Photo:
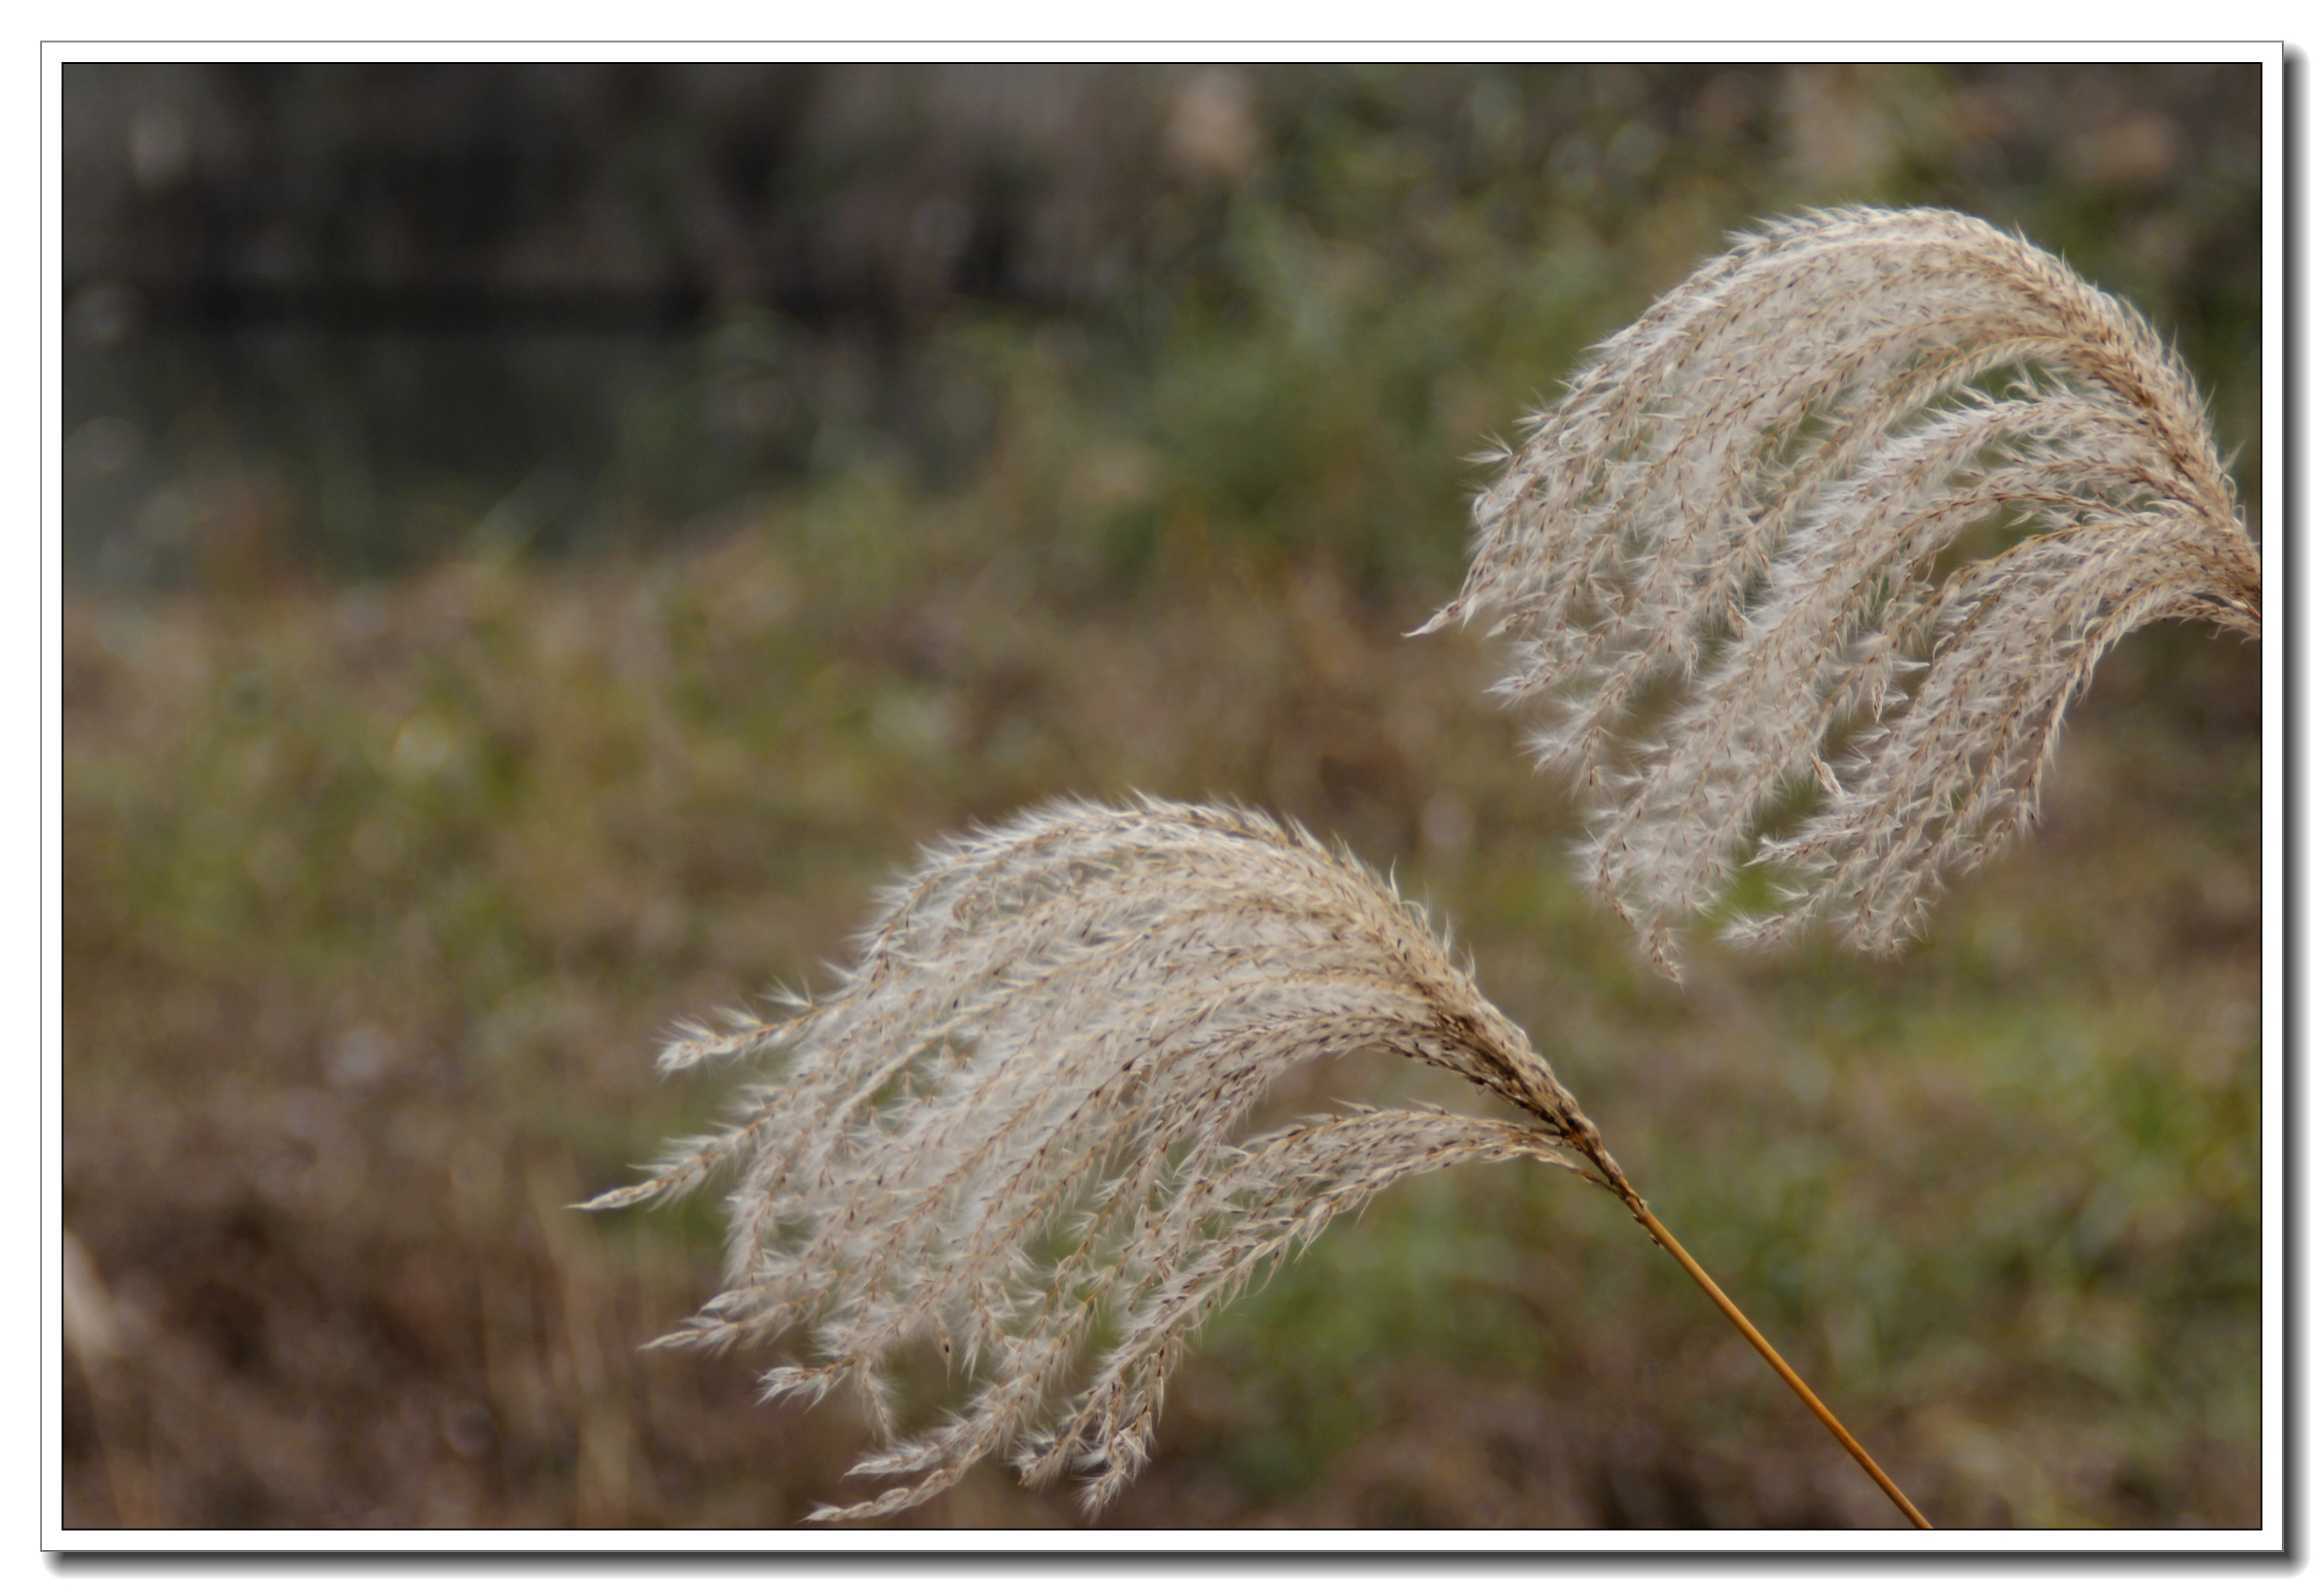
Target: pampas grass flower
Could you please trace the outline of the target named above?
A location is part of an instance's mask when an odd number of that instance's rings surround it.
[[[1488,1003],[1423,914],[1347,853],[1248,809],[1147,800],[1119,808],[1067,801],[940,848],[891,893],[837,987],[780,1021],[693,1032],[665,1052],[667,1070],[744,1055],[776,1058],[773,1075],[748,1087],[724,1132],[675,1147],[647,1180],[587,1203],[607,1210],[730,1179],[727,1289],[663,1345],[764,1345],[804,1329],[809,1354],[766,1375],[769,1396],[859,1395],[889,1440],[853,1473],[902,1479],[865,1503],[816,1510],[822,1521],[886,1516],[931,1499],[984,1458],[1005,1453],[1031,1483],[1078,1474],[1093,1513],[1115,1496],[1147,1457],[1168,1374],[1195,1329],[1257,1274],[1306,1246],[1330,1220],[1406,1176],[1471,1161],[1535,1160],[1567,1169],[1620,1197],[1909,1514],[1919,1514],[1647,1210],[1581,1108],[1520,1030]],[[1368,1047],[1455,1072],[1518,1112],[1520,1120],[1365,1108],[1238,1138],[1244,1118],[1287,1068]],[[887,1368],[912,1345],[931,1345],[971,1385],[965,1406],[920,1430],[900,1431]]]
[[[1816,212],[1740,238],[1604,345],[1476,503],[1477,547],[1465,588],[1423,630],[1489,614],[1517,642],[1502,697],[1554,708],[1534,747],[1541,763],[1571,774],[1588,805],[1583,877],[1635,925],[1655,963],[1674,975],[1677,927],[1716,904],[1740,864],[1769,866],[1789,894],[1781,910],[1738,922],[1736,937],[1761,941],[1828,919],[1857,947],[1893,951],[1915,933],[1943,878],[1973,869],[2032,823],[2066,712],[2116,641],[2159,618],[2195,618],[2256,638],[2262,621],[2261,568],[2190,375],[2145,321],[2026,241],[1951,211]],[[2023,533],[1992,555],[1947,567],[1963,535],[1999,519]]]

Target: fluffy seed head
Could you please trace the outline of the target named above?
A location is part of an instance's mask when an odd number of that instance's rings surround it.
[[[2066,711],[2113,643],[2155,618],[2199,618],[2255,638],[2261,628],[2261,569],[2189,375],[2142,319],[2039,249],[1955,212],[1815,212],[1741,238],[1605,344],[1476,503],[1477,549],[1464,590],[1425,629],[1491,613],[1517,642],[1503,697],[1555,705],[1537,754],[1573,776],[1588,801],[1585,877],[1635,924],[1656,964],[1673,973],[1677,927],[1715,903],[1742,862],[1772,864],[1790,892],[1783,910],[1734,926],[1739,939],[1775,937],[1827,916],[1859,947],[1890,951],[1912,935],[1942,878],[1978,864],[2035,818],[2040,781]],[[1945,556],[1964,533],[1998,522],[2026,533],[1992,556],[1947,569]]]
[[[938,849],[892,892],[836,990],[782,1021],[689,1034],[664,1056],[668,1067],[749,1053],[779,1059],[721,1134],[676,1147],[647,1181],[589,1203],[608,1209],[731,1177],[728,1288],[668,1343],[720,1346],[809,1330],[805,1362],[770,1374],[768,1391],[817,1397],[844,1386],[864,1396],[894,1441],[856,1472],[905,1478],[867,1503],[817,1512],[821,1519],[887,1515],[933,1496],[988,1453],[1009,1452],[1029,1481],[1079,1472],[1092,1509],[1110,1499],[1144,1458],[1168,1371],[1192,1331],[1245,1282],[1401,1176],[1465,1161],[1528,1158],[1561,1165],[1634,1198],[1586,1117],[1518,1029],[1485,1000],[1420,914],[1350,857],[1254,812],[1145,800],[1122,809],[1067,802]],[[1236,1128],[1274,1078],[1299,1062],[1367,1048],[1452,1070],[1522,1111],[1522,1124],[1425,1111],[1361,1111],[1238,1140]],[[965,1407],[925,1430],[897,1437],[882,1368],[913,1342],[931,1344],[971,1381]]]

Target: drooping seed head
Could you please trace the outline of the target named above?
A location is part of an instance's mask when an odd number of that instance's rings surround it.
[[[1891,951],[1911,936],[1945,875],[1972,868],[2031,822],[2065,712],[2113,643],[2153,619],[2193,617],[2256,638],[2262,613],[2260,566],[2189,374],[2140,316],[2032,245],[1951,211],[1815,212],[1739,240],[1605,344],[1476,503],[1476,553],[1463,592],[1423,629],[1491,614],[1516,642],[1503,698],[1553,705],[1536,753],[1573,777],[1588,801],[1584,876],[1635,924],[1656,964],[1673,973],[1678,926],[1715,904],[1742,863],[1772,864],[1790,891],[1783,910],[1735,925],[1737,937],[1765,939],[1829,918],[1859,947]],[[2024,534],[1995,555],[1946,573],[1942,558],[1963,534],[1999,519]],[[2015,377],[1999,396],[1978,385],[1999,373]],[[1793,828],[1780,828],[1803,797],[1815,804]]]

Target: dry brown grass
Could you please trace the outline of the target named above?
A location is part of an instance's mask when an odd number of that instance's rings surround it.
[[[648,566],[505,572],[454,566],[401,586],[236,609],[77,596],[67,607],[65,1214],[138,1349],[112,1365],[113,1426],[66,1360],[66,1520],[199,1525],[764,1526],[857,1494],[839,1473],[873,1436],[848,1406],[761,1407],[748,1360],[636,1351],[720,1288],[719,1238],[702,1214],[587,1219],[569,1212],[647,1147],[713,1111],[720,1088],[652,1084],[638,1065],[674,1011],[705,1012],[813,971],[912,843],[1061,787],[1246,791],[1356,842],[1459,920],[1487,987],[1557,1059],[1658,1206],[1937,1518],[1957,1524],[2233,1523],[2256,1517],[2256,677],[2249,649],[2152,632],[2108,665],[2060,770],[2045,843],[1955,898],[1928,947],[1898,964],[1745,964],[1708,948],[1684,997],[1651,978],[1562,880],[1562,824],[1477,689],[1484,662],[1467,638],[1399,641],[1421,607],[1361,602],[1328,567],[1183,586],[1123,617],[1028,603],[986,635],[956,622],[968,582],[944,582],[877,612],[800,607],[795,544],[776,528]],[[1113,1525],[1437,1524],[1882,1525],[1895,1515],[1611,1203],[1515,1167],[1413,1180],[1218,1319],[1174,1382],[1151,1463],[1106,1518]],[[919,1525],[1070,1525],[1071,1503],[983,1472],[899,1519]],[[1269,1122],[1460,1081],[1383,1060],[1284,1079]],[[920,731],[929,656],[941,660],[946,733]]]

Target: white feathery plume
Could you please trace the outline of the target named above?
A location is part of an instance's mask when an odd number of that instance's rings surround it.
[[[1735,925],[1737,938],[1771,938],[1828,917],[1860,948],[1892,951],[1913,934],[1943,877],[1972,868],[2034,820],[2040,781],[2066,711],[2114,642],[2155,618],[2200,618],[2256,638],[2261,629],[2260,566],[2189,374],[2140,317],[2032,245],[1951,211],[1815,212],[1741,238],[1604,345],[1476,504],[1477,543],[1465,588],[1423,631],[1490,613],[1516,638],[1514,666],[1496,690],[1513,702],[1550,697],[1561,714],[1534,742],[1541,763],[1571,771],[1590,804],[1584,875],[1635,926],[1656,965],[1673,974],[1677,926],[1711,906],[1745,860],[1777,865],[1791,889],[1783,911]],[[1957,537],[2000,516],[2034,533],[1994,556],[1947,573],[1941,560]],[[1788,834],[1769,833],[1803,796],[1821,803]],[[2005,396],[1974,385],[1997,373],[2015,374]]]
[[[1067,802],[940,848],[891,893],[836,991],[781,1022],[690,1033],[664,1055],[670,1069],[721,1056],[779,1053],[777,1076],[750,1087],[732,1127],[676,1148],[647,1181],[588,1203],[605,1210],[732,1176],[728,1285],[687,1328],[658,1342],[717,1346],[812,1329],[809,1362],[768,1376],[769,1395],[858,1391],[893,1441],[855,1472],[909,1478],[865,1503],[815,1512],[824,1520],[886,1515],[932,1497],[983,1456],[1006,1451],[1031,1482],[1078,1471],[1093,1510],[1126,1483],[1145,1456],[1168,1370],[1191,1332],[1248,1279],[1400,1177],[1460,1162],[1530,1158],[1568,1167],[1643,1209],[1586,1117],[1518,1029],[1484,998],[1419,913],[1347,854],[1250,810],[1142,801],[1123,809]],[[1523,1124],[1419,1111],[1358,1111],[1236,1142],[1235,1130],[1273,1080],[1296,1063],[1370,1047],[1456,1071],[1525,1113]],[[925,1431],[897,1439],[882,1367],[912,1342],[931,1343],[973,1380],[966,1407]]]

